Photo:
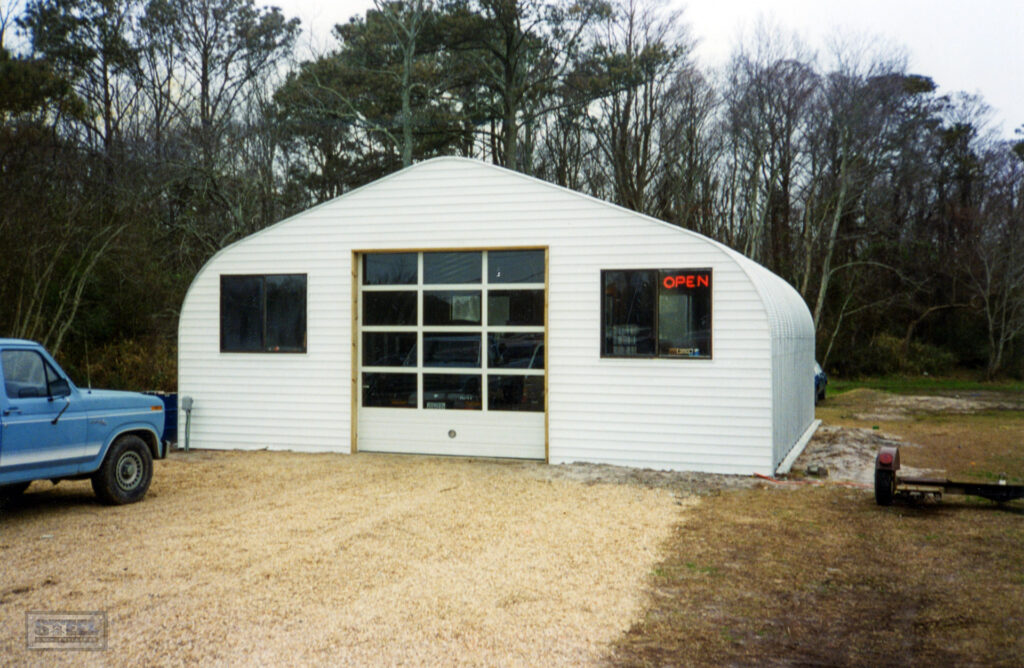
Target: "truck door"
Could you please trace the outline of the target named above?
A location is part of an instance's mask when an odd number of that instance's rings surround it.
[[[30,349],[5,349],[0,354],[6,398],[6,405],[2,412],[2,449],[0,453],[0,474],[29,469],[48,469],[40,472],[40,477],[58,473],[52,467],[66,468],[77,464],[84,454],[86,430],[86,415],[75,409],[76,395],[67,393],[70,389],[66,381],[38,351]]]

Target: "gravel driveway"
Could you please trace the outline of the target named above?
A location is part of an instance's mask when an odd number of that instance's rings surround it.
[[[0,654],[5,663],[128,664],[464,664],[543,665],[599,662],[609,642],[639,617],[646,577],[660,558],[659,550],[693,499],[677,499],[670,491],[637,485],[581,482],[551,474],[553,467],[535,463],[361,454],[357,456],[193,451],[158,462],[152,488],[142,504],[114,508],[97,505],[87,482],[34,483],[22,500],[0,513]],[[29,651],[25,647],[25,612],[106,610],[110,632],[106,652]]]

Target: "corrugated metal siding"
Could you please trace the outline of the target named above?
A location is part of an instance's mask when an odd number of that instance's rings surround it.
[[[470,160],[447,158],[425,162],[277,224],[222,251],[203,268],[185,298],[179,332],[179,393],[195,397],[191,442],[194,447],[349,451],[351,396],[351,259],[353,250],[547,246],[549,250],[548,358],[549,458],[552,463],[582,461],[733,473],[772,472],[779,459],[778,452],[804,416],[780,417],[800,402],[777,388],[803,373],[802,337],[776,345],[764,295],[754,286],[749,261],[706,238],[528,177]],[[713,268],[713,360],[629,360],[600,358],[600,271],[605,268]],[[304,354],[244,355],[219,353],[219,275],[235,273],[306,273],[308,277],[308,352]]]
[[[740,264],[745,266],[760,294],[769,318],[772,336],[773,469],[780,464],[814,420],[813,366],[815,345],[813,321],[804,299],[789,284],[760,265],[744,257]]]

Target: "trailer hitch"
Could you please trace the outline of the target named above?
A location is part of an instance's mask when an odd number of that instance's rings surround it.
[[[997,483],[985,483],[970,481],[904,476],[899,474],[900,464],[899,446],[883,446],[877,454],[875,464],[875,498],[878,505],[886,506],[891,505],[896,497],[915,498],[922,498],[930,495],[939,500],[943,494],[956,494],[977,496],[1001,503],[1024,497],[1024,485],[1008,485],[1005,474],[1001,474]]]

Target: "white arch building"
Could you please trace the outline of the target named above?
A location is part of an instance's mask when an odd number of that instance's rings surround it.
[[[814,339],[811,315],[799,294],[781,278],[740,254],[704,236],[518,173],[470,159],[440,158],[420,163],[273,225],[220,251],[199,271],[184,300],[179,327],[179,394],[192,397],[191,447],[221,449],[283,449],[320,452],[396,452],[537,459],[555,463],[581,461],[654,468],[744,474],[785,471],[815,430],[813,386]]]

